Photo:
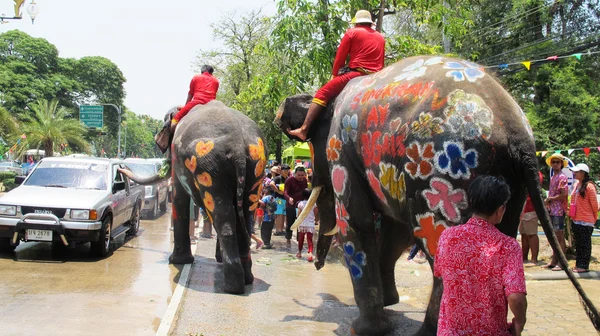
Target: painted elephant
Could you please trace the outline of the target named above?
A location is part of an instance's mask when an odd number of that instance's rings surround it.
[[[173,194],[172,219],[174,226],[174,249],[168,261],[177,264],[193,263],[188,232],[190,196],[197,205],[204,208],[217,233],[218,244],[216,255],[218,261],[221,256],[224,264],[224,292],[238,294],[244,293],[244,286],[253,282],[254,278],[251,270],[250,241],[247,223],[253,220],[264,178],[267,153],[261,132],[256,123],[243,114],[226,106],[218,101],[212,101],[204,105],[198,105],[178,124],[171,147],[172,162]],[[135,176],[129,171],[122,171],[133,180],[142,184],[151,184],[161,179],[159,175],[143,178]]]
[[[558,246],[540,195],[538,168],[532,131],[523,112],[502,86],[479,65],[459,59],[426,56],[407,58],[374,74],[353,79],[310,129],[308,135],[314,150],[313,186],[320,187],[316,202],[323,217],[317,247],[317,269],[322,267],[331,242],[331,235],[339,230],[344,241],[343,248],[360,314],[353,324],[353,330],[358,334],[385,334],[392,327],[382,308],[399,302],[394,276],[395,263],[416,236],[418,243],[425,249],[432,267],[439,236],[446,227],[464,223],[469,215],[465,189],[475,176],[486,174],[504,177],[511,189],[511,197],[502,223],[497,226],[503,233],[516,238],[520,215],[528,192],[554,250]],[[302,124],[312,97],[308,95],[296,95],[286,99],[279,108],[275,121],[283,131],[297,128]],[[442,290],[441,280],[434,277],[434,287],[420,334],[435,334]],[[568,274],[583,300],[585,307],[598,327],[598,313],[569,269]],[[564,254],[559,262],[567,269]]]

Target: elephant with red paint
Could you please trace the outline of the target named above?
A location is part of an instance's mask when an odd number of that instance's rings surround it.
[[[463,60],[443,57],[421,56],[404,59],[374,74],[353,79],[319,117],[308,132],[308,138],[314,148],[313,199],[322,215],[317,250],[316,269],[322,268],[331,243],[331,236],[339,232],[343,240],[343,249],[360,315],[353,323],[353,331],[359,334],[383,334],[394,328],[382,308],[399,302],[394,275],[396,261],[415,239],[426,252],[432,267],[440,233],[447,227],[464,223],[470,214],[465,190],[473,178],[479,175],[502,176],[510,187],[511,195],[504,218],[497,228],[506,235],[516,238],[520,215],[528,193],[553,249],[557,251],[558,245],[540,195],[538,169],[533,133],[522,110],[502,86],[479,65]],[[312,97],[306,94],[288,97],[280,106],[275,121],[284,132],[302,125]],[[441,279],[435,278],[425,320],[418,334],[436,334],[442,286]],[[600,319],[597,311],[567,266],[566,258],[561,254],[560,262],[577,290],[596,328]]]
[[[190,238],[188,232],[190,198],[197,205],[203,208],[217,233],[217,243],[216,260],[223,263],[224,282],[223,289],[225,293],[240,294],[245,293],[245,285],[253,283],[254,277],[251,270],[250,241],[249,231],[253,223],[254,213],[259,204],[265,172],[267,152],[263,136],[256,123],[240,112],[230,108],[219,101],[212,101],[203,105],[197,105],[179,124],[174,134],[171,147],[173,191],[172,218],[174,229],[174,248],[168,262],[176,264],[191,264],[195,259],[191,253]],[[139,184],[152,184],[169,176],[162,177],[158,174],[146,178],[135,176],[128,170],[121,171]],[[170,125],[166,122],[164,128]]]

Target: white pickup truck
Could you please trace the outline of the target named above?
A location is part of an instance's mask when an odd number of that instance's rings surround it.
[[[31,173],[26,177],[17,177],[16,182],[21,185],[0,198],[0,252],[11,252],[23,241],[51,242],[57,247],[68,246],[78,243],[91,242],[91,253],[97,257],[105,257],[109,254],[112,240],[123,234],[135,235],[139,229],[141,208],[144,197],[144,190],[142,186],[133,185],[127,178],[116,170],[124,166],[122,160],[94,158],[60,158],[51,157],[42,159]]]

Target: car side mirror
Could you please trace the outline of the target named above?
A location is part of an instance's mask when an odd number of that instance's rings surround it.
[[[115,193],[119,191],[124,190],[126,189],[126,185],[124,181],[115,181],[113,185],[113,193]]]
[[[17,185],[21,185],[25,179],[27,177],[25,176],[16,176],[15,179],[15,184]]]

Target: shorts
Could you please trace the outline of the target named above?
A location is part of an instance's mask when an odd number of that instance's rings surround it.
[[[565,224],[565,217],[564,215],[562,216],[550,216],[551,222],[554,230],[556,231],[560,231],[564,230]]]
[[[285,199],[280,198],[276,198],[277,208],[277,209],[274,214],[277,215],[285,215],[285,203],[286,203]]]
[[[536,218],[528,220],[523,220],[520,222],[519,229],[519,233],[522,235],[537,235],[538,231],[538,220],[539,219]]]

